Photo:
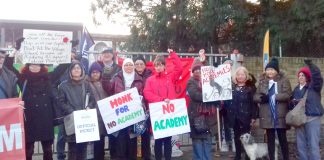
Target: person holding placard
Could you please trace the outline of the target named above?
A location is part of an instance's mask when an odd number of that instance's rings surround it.
[[[70,64],[62,64],[56,67],[54,71],[49,73],[47,67],[43,64],[25,64],[22,68],[20,73],[13,67],[14,57],[20,48],[23,38],[16,41],[16,49],[6,60],[7,62],[5,63],[6,67],[15,73],[18,78],[18,84],[22,91],[22,98],[25,104],[24,107],[25,123],[26,151],[26,159],[31,160],[34,152],[34,143],[37,141],[41,141],[42,146],[43,150],[43,160],[52,160],[52,146],[54,138],[54,126],[53,122],[54,118],[53,107],[53,102],[54,98],[52,93],[51,82],[56,81],[68,66]]]
[[[212,146],[212,137],[216,134],[217,126],[217,119],[215,118],[216,114],[216,107],[213,103],[209,102],[203,102],[202,90],[201,73],[201,68],[202,64],[199,59],[195,58],[191,70],[192,76],[187,83],[187,92],[190,98],[189,106],[188,108],[190,124],[191,129],[190,136],[192,138],[193,152],[193,160],[212,160],[212,156],[211,152]]]
[[[79,62],[73,62],[69,68],[69,79],[63,82],[59,87],[59,104],[61,105],[64,115],[70,115],[73,111],[82,110],[88,108],[95,108],[96,102],[92,93],[89,83],[85,79],[85,73],[81,63]],[[68,160],[85,160],[86,156],[86,151],[87,143],[76,143],[75,134],[65,137],[66,142],[68,142]],[[88,94],[89,99],[88,104],[86,107],[86,98]]]
[[[260,76],[259,83],[256,93],[254,96],[254,101],[260,104],[259,108],[260,128],[266,129],[268,148],[269,156],[270,160],[275,160],[275,136],[276,132],[279,140],[282,155],[284,160],[289,160],[289,154],[287,138],[286,134],[286,130],[290,128],[286,124],[285,117],[288,112],[288,104],[292,93],[291,88],[290,82],[284,73],[279,71],[279,63],[277,58],[272,58],[270,62],[266,65],[265,69],[265,73]]]
[[[138,75],[135,71],[135,68],[134,63],[132,59],[126,58],[123,62],[122,67],[122,71],[118,72],[111,80],[110,82],[105,81],[104,84],[105,88],[104,88],[107,93],[117,94],[132,88],[136,87],[138,91],[139,95],[143,95],[144,81],[143,83],[142,77]],[[136,160],[137,158],[137,139],[136,137],[132,137],[130,136],[131,130],[132,127],[127,127],[111,134],[116,138],[116,142],[115,146],[116,152],[115,158],[117,159],[126,160]]]
[[[9,98],[18,97],[17,86],[17,80],[18,80],[15,74],[6,67],[4,65],[5,60],[6,56],[6,51],[2,50],[0,50],[0,99],[4,99]]]
[[[102,66],[103,69],[102,74],[102,83],[104,88],[105,88],[104,84],[109,84],[109,82],[113,76],[117,73],[121,71],[121,67],[119,66],[114,62],[115,58],[113,48],[109,47],[101,52],[101,60],[97,62]],[[116,139],[114,136],[110,135],[108,135],[109,141],[109,146],[110,156],[113,160],[115,158],[116,154],[116,148],[115,150],[116,143]],[[107,92],[107,95],[113,95],[113,93]]]
[[[136,57],[134,61],[135,65],[135,72],[143,78],[144,85],[145,83],[147,78],[149,78],[152,74],[152,70],[146,68],[146,62],[143,56],[139,55],[141,56]],[[141,150],[142,156],[144,160],[150,160],[151,156],[150,141],[150,128],[148,127],[145,132],[141,135]],[[146,109],[148,110],[148,104],[146,99],[144,96],[144,101]],[[150,119],[149,119],[145,122],[147,122],[147,126],[150,126],[151,124]]]
[[[89,76],[87,79],[90,85],[90,87],[93,93],[95,100],[98,101],[107,97],[107,95],[102,86],[101,81],[102,67],[99,63],[95,62],[91,64],[89,71]],[[96,105],[97,112],[98,116],[98,121],[100,136],[100,140],[94,142],[94,159],[97,160],[104,160],[105,150],[104,152],[105,142],[105,136],[107,136],[107,131],[106,131],[104,123],[100,114],[100,112],[98,106]]]
[[[171,100],[176,99],[175,86],[175,82],[178,80],[182,73],[182,68],[180,59],[176,53],[172,49],[168,49],[169,55],[173,62],[174,68],[173,72],[167,73],[165,69],[166,69],[166,62],[164,56],[157,56],[154,61],[154,65],[156,73],[147,79],[144,90],[144,96],[149,103],[159,102],[163,101],[168,104]],[[164,156],[166,160],[171,160],[171,155],[172,151],[171,140],[172,137],[165,137],[167,138],[156,139],[154,147],[155,156],[156,160],[162,160],[162,147],[164,144]]]

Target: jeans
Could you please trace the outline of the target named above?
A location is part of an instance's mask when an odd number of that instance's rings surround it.
[[[86,151],[87,147],[87,142],[85,143],[79,143],[73,142],[69,142],[68,145],[68,160],[86,160],[86,155],[87,155]]]
[[[266,129],[267,137],[268,148],[269,156],[270,160],[274,160],[275,158],[274,153],[275,155],[275,132],[277,132],[278,137],[280,146],[282,153],[281,151],[284,160],[289,160],[289,152],[287,139],[286,134],[286,129]]]
[[[94,160],[104,160],[105,150],[104,152],[105,142],[105,136],[100,136],[100,140],[96,141],[94,141]]]
[[[308,122],[303,126],[299,128],[296,128],[297,149],[298,151],[299,159],[304,160],[317,160],[321,159],[320,149],[319,144],[320,140],[321,124],[321,118],[318,118],[314,120],[309,122]]]
[[[210,135],[209,136],[209,137],[204,139],[202,138],[194,138],[192,139],[193,149],[193,160],[212,160],[212,156],[211,152],[212,148],[212,139]]]
[[[65,141],[63,131],[64,124],[62,124],[58,126],[58,130],[57,141],[56,145],[57,155],[57,159],[60,160],[64,160],[66,158],[65,151]]]
[[[164,154],[165,160],[171,160],[172,148],[171,141],[172,137],[165,137],[167,138],[156,139],[155,142],[154,146],[155,158],[157,160],[162,160],[162,146],[164,146]]]
[[[50,141],[41,141],[41,143],[43,151],[43,160],[53,160],[52,156],[53,152],[52,154],[52,148],[53,140],[48,140]],[[32,158],[34,151],[34,143],[36,142],[30,142],[26,143],[26,160],[32,160]]]

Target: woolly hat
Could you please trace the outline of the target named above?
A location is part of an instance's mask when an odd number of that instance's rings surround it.
[[[305,76],[308,82],[309,81],[311,80],[311,73],[309,67],[306,66],[301,68],[300,69],[298,72],[297,78],[299,75],[299,73],[302,73],[300,72],[304,73]]]
[[[103,68],[102,67],[99,63],[96,62],[92,63],[92,64],[89,69],[89,73],[90,75],[93,71],[97,70],[96,71],[102,72]]]
[[[195,58],[192,65],[191,70],[192,74],[195,70],[199,70],[198,69],[200,70],[203,65],[202,64],[199,58]]]
[[[144,62],[145,65],[146,63],[146,62],[143,56],[141,55],[139,55],[139,56],[135,58],[134,63],[138,60],[140,60]]]
[[[272,58],[270,62],[266,65],[265,70],[268,68],[272,68],[275,69],[279,74],[280,69],[279,71],[279,63],[277,58]]]

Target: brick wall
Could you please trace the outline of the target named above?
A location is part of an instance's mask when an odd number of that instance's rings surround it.
[[[282,58],[278,58],[279,60],[279,67],[280,71],[284,71],[288,77],[290,81],[292,89],[297,85],[298,81],[297,77],[297,73],[301,67],[305,66],[304,61],[305,57],[284,57]],[[258,78],[262,73],[262,58],[260,57],[244,57],[244,65],[249,71],[251,73],[258,79]],[[314,64],[316,64],[320,69],[323,77],[324,73],[324,58],[311,58]],[[295,132],[293,128],[287,132],[287,136],[290,143],[295,143]],[[263,139],[263,130],[259,128],[255,130],[255,135],[259,140]],[[324,120],[322,117],[322,133],[324,133]],[[324,97],[323,99],[324,93],[324,89],[322,89],[322,104],[324,104]],[[323,141],[324,137],[324,134],[321,134],[321,138]]]

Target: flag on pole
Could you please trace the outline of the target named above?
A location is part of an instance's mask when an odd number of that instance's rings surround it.
[[[88,52],[91,47],[95,44],[91,36],[87,30],[85,26],[84,28],[81,39],[80,48],[80,53],[84,59],[85,58],[88,59],[88,54],[89,54]]]
[[[270,44],[269,37],[269,29],[268,29],[265,34],[264,38],[263,53],[263,68],[264,70],[267,64],[268,64],[270,55],[269,52],[269,42]]]
[[[89,52],[88,52],[91,47],[95,44],[91,36],[87,30],[85,26],[84,28],[81,39],[80,46],[80,53],[82,57],[81,60],[81,62],[84,68],[86,74],[88,74],[88,70],[89,64],[88,58]]]

